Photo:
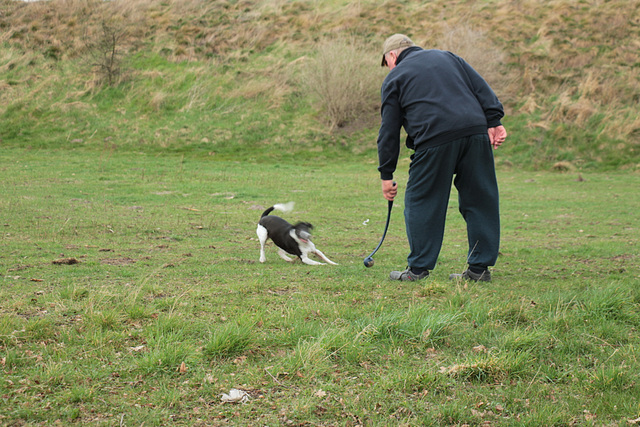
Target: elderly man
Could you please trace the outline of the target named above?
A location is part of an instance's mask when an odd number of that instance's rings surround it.
[[[381,87],[381,124],[377,141],[382,192],[385,199],[393,200],[398,193],[393,178],[400,152],[400,131],[403,126],[407,134],[406,145],[413,150],[405,194],[405,223],[410,250],[407,270],[390,272],[390,278],[394,280],[412,281],[427,278],[430,270],[434,269],[442,246],[446,215],[452,181],[458,192],[460,212],[466,222],[469,248],[467,261],[469,267],[461,274],[452,274],[450,278],[477,281],[491,281],[489,267],[495,265],[498,256],[500,236],[499,197],[492,148],[498,148],[504,141],[507,134],[500,121],[504,114],[502,105],[486,81],[463,59],[450,52],[432,49],[426,50],[414,45],[410,37],[396,33],[384,42],[382,64],[390,69]]]

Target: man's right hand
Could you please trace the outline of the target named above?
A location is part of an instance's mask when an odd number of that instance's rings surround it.
[[[395,181],[391,180],[383,180],[381,181],[383,197],[387,200],[389,201],[393,201],[397,194],[397,184]]]

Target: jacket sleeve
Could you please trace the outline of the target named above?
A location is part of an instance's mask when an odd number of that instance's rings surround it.
[[[474,93],[484,112],[487,122],[489,128],[501,125],[501,120],[504,115],[504,111],[503,106],[494,92],[487,82],[484,79],[474,68],[461,58],[458,57],[471,83]]]
[[[400,149],[400,132],[403,122],[401,109],[399,101],[397,88],[391,83],[385,81],[382,86],[381,93],[381,124],[377,142],[379,162],[378,169],[382,180],[389,180],[393,179],[393,174],[396,169],[398,161]]]

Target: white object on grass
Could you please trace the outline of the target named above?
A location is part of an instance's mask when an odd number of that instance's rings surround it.
[[[229,394],[223,393],[221,399],[223,403],[246,403],[250,399],[250,395],[246,391],[233,388],[229,392]]]

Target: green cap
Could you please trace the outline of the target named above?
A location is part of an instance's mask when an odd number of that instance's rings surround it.
[[[390,52],[397,49],[402,48],[410,47],[415,45],[411,39],[405,35],[401,34],[395,34],[386,39],[383,45],[383,50],[382,61],[381,66],[387,66],[386,62],[385,55]]]

